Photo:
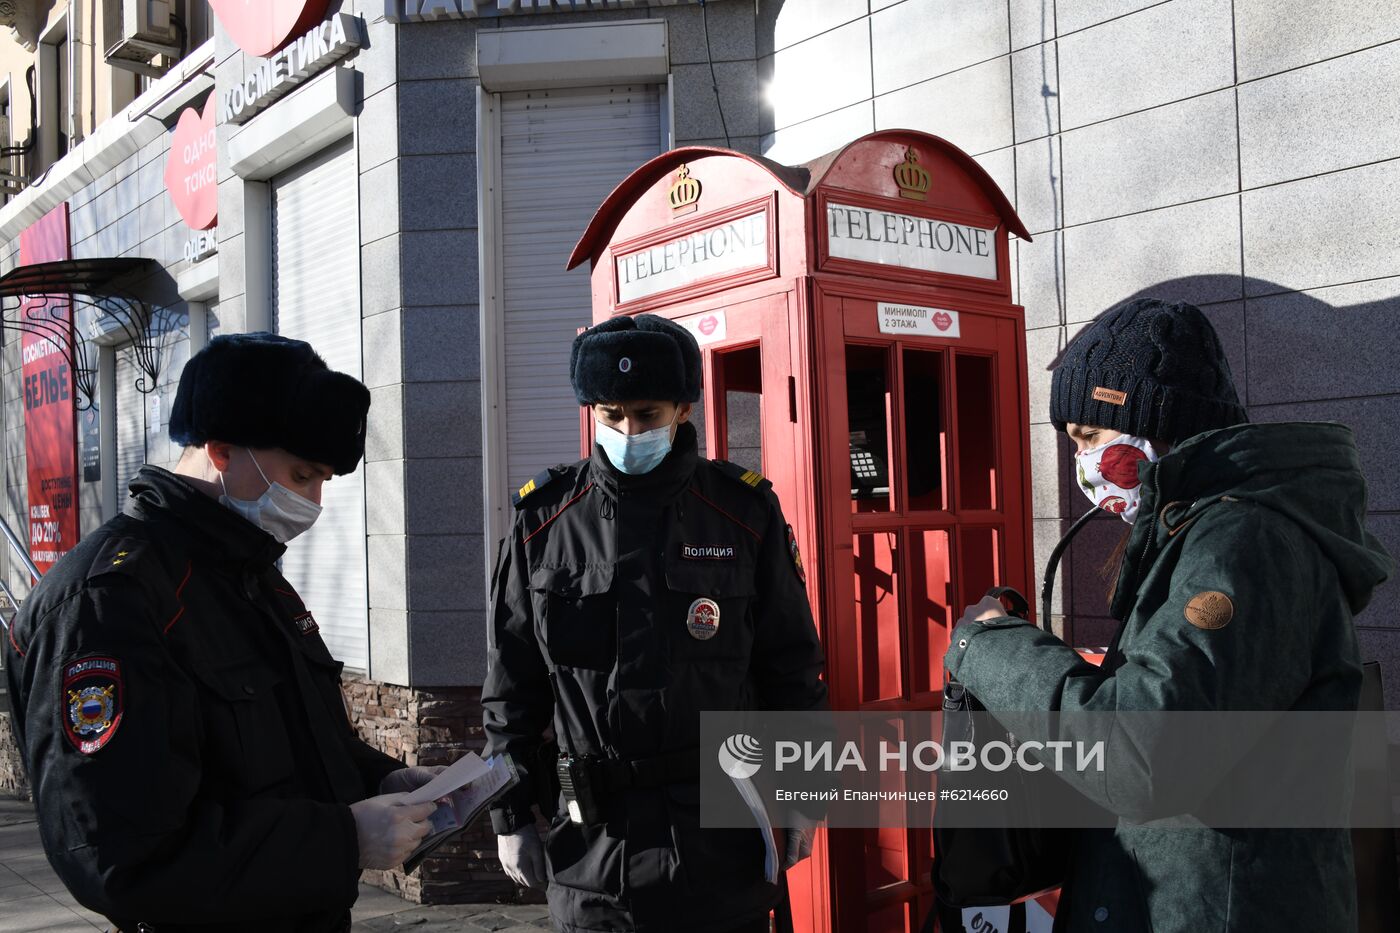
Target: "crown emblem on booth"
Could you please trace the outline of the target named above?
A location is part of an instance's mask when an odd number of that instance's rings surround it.
[[[900,191],[900,197],[922,201],[926,199],[926,194],[930,187],[930,174],[918,165],[918,156],[912,147],[906,147],[904,160],[894,168],[893,174]]]
[[[702,186],[699,180],[691,177],[688,165],[682,164],[677,172],[676,179],[669,191],[668,200],[675,216],[693,212],[697,209],[697,203],[701,196]]]

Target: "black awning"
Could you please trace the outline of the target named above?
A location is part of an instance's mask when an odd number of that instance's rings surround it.
[[[154,391],[170,337],[173,310],[151,303],[123,286],[130,284],[140,289],[142,279],[161,272],[161,265],[153,259],[137,257],[64,260],[20,266],[0,277],[0,329],[35,334],[54,343],[70,365],[80,411],[91,406],[96,399],[97,381],[96,361],[89,346],[93,335],[74,333],[78,310],[83,308],[97,326],[114,332],[119,329],[128,342],[135,363],[141,372],[136,387],[142,394]]]
[[[20,266],[0,277],[0,297],[17,297],[29,295],[62,294],[73,294],[102,297],[110,293],[112,284],[133,273],[158,269],[159,265],[155,260],[137,257],[64,260]]]

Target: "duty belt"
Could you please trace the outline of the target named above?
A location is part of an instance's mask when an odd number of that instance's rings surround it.
[[[568,816],[573,822],[593,826],[603,818],[603,804],[606,799],[628,790],[698,782],[698,749],[691,748],[654,757],[625,760],[592,755],[576,756],[560,754],[556,769]]]
[[[596,759],[603,778],[602,790],[610,794],[632,789],[642,789],[673,784],[698,782],[699,776],[698,749],[693,748],[648,758],[627,760],[607,758]]]

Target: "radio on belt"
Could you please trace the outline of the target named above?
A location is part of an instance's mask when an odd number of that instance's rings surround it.
[[[589,755],[578,757],[562,752],[557,759],[556,770],[569,819],[576,824],[594,825],[601,821],[601,810],[598,799],[602,781],[601,761],[597,756]]]

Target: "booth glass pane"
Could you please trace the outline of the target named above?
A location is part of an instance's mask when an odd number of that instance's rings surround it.
[[[903,354],[903,381],[905,476],[908,510],[942,510],[947,508],[944,486],[944,463],[947,439],[943,416],[943,352],[905,350]]]
[[[865,933],[908,933],[909,927],[907,915],[907,904],[900,902],[874,911],[869,914],[865,928]]]
[[[955,358],[955,374],[957,394],[957,432],[959,509],[995,509],[999,507],[996,444],[998,429],[995,416],[995,390],[993,361],[991,357],[958,354]]]
[[[695,427],[699,457],[708,457],[707,448],[705,394],[702,390],[700,399],[693,404],[687,421]]]
[[[955,610],[951,581],[950,538],[947,530],[926,530],[911,533],[909,539],[910,552],[909,566],[912,607],[908,642],[911,659],[911,692],[918,693],[941,690],[943,661],[951,627],[961,613],[960,609]]]
[[[907,829],[899,825],[863,829],[867,887],[871,891],[906,880],[908,875]]]
[[[902,697],[899,595],[896,576],[897,538],[896,532],[873,532],[853,535],[855,610],[858,644],[858,660],[861,702]]]
[[[850,483],[853,512],[887,511],[891,509],[889,458],[889,386],[889,359],[885,348],[850,345],[846,349],[846,368],[850,455]]]
[[[965,528],[960,530],[961,548],[961,565],[959,575],[961,594],[954,604],[960,606],[970,605],[979,601],[991,588],[1000,585],[1001,578],[1000,545],[1000,530],[995,528]]]
[[[754,346],[737,350],[713,353],[714,384],[724,393],[724,421],[718,426],[724,441],[720,448],[725,451],[723,458],[729,461],[758,472],[763,472],[764,467],[761,446],[761,411],[762,363],[760,347]]]

